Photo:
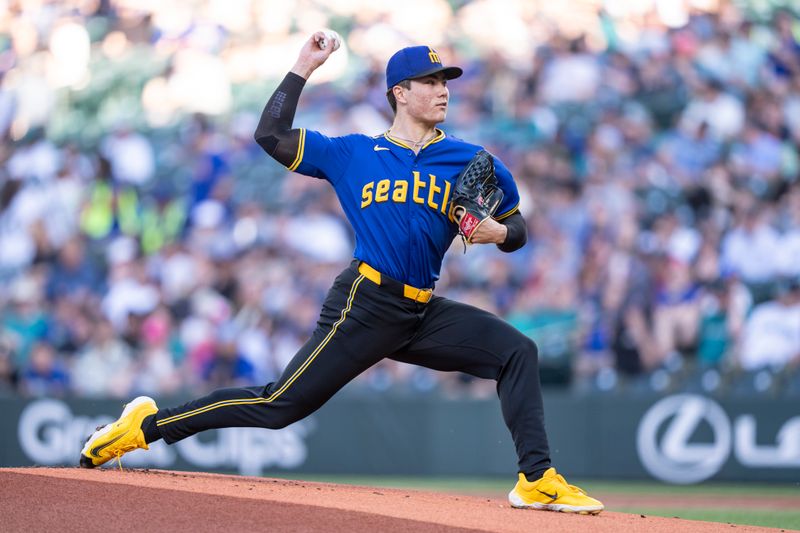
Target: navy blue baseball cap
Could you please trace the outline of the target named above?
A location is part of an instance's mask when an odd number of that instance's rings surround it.
[[[458,67],[443,65],[437,52],[428,46],[415,46],[404,48],[395,53],[387,63],[386,74],[387,90],[404,80],[419,78],[443,71],[446,79],[455,79],[462,75],[463,71]]]

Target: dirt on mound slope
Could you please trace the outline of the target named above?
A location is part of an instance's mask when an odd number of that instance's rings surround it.
[[[376,488],[262,478],[149,470],[132,470],[60,468],[1,468],[0,528],[4,531],[58,530],[91,532],[161,530],[203,532],[207,531],[354,532],[455,532],[478,531],[504,532],[559,531],[603,533],[619,531],[665,533],[735,531],[742,532],[775,531],[771,529],[605,512],[596,517],[512,509],[503,498],[483,498],[411,490]]]

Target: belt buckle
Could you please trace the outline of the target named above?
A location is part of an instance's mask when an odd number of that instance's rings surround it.
[[[414,299],[415,302],[422,303],[427,303],[430,299],[432,293],[432,289],[417,289],[417,294]],[[421,295],[423,295],[426,297],[424,299],[420,299]]]

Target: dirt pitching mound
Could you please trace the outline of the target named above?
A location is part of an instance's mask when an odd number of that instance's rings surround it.
[[[410,490],[377,488],[248,477],[150,470],[133,470],[61,468],[2,468],[0,472],[2,530],[11,532],[40,530],[93,532],[162,530],[202,532],[218,531],[343,532],[455,532],[478,531],[503,532],[558,531],[602,533],[606,532],[697,533],[735,530],[741,532],[776,531],[771,529],[606,512],[594,517],[509,508],[504,497],[486,498]]]

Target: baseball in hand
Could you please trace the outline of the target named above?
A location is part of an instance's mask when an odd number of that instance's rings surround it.
[[[323,36],[317,39],[317,43],[320,49],[325,50],[329,44],[333,46],[333,51],[337,51],[340,46],[341,42],[341,38],[338,33],[332,30],[323,30]]]

